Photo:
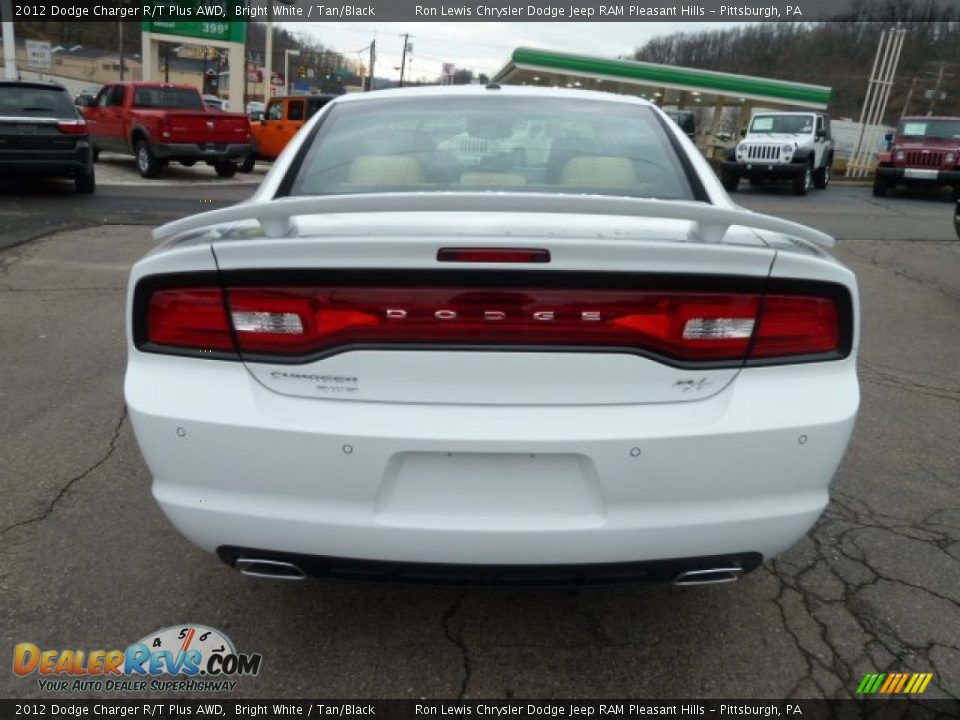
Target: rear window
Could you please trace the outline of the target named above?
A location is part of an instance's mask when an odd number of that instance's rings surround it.
[[[658,117],[651,108],[627,103],[565,98],[499,96],[492,94],[484,97],[447,97],[372,100],[336,105],[325,118],[290,185],[292,195],[318,195],[405,192],[483,191],[593,194],[668,199],[695,199],[690,179]]]
[[[23,117],[50,117],[75,119],[77,115],[73,104],[67,92],[60,88],[48,88],[28,86],[8,85],[0,85],[0,115]]]
[[[176,88],[138,88],[135,93],[134,100],[134,106],[144,108],[201,110],[205,109],[199,93],[195,90]]]

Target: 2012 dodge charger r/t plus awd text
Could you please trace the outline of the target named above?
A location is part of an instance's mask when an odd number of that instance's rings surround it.
[[[731,581],[800,540],[822,512],[857,415],[858,294],[854,275],[822,249],[834,241],[818,231],[735,207],[683,131],[647,101],[612,94],[492,86],[378,92],[337,98],[316,115],[286,148],[255,195],[242,204],[173,222],[154,232],[162,244],[133,267],[129,292],[126,397],[139,445],[153,476],[153,495],[173,524],[188,538],[247,574],[286,578],[312,576],[416,582],[571,584],[658,579],[686,583]]]

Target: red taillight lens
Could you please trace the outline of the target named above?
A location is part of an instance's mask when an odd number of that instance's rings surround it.
[[[228,290],[228,302],[241,350],[262,353],[311,354],[349,345],[382,344],[581,346],[642,349],[685,360],[721,360],[742,359],[748,347],[760,299],[754,294],[681,293],[609,290],[497,289],[355,287],[351,288],[244,288]]]
[[[183,288],[155,291],[150,299],[147,317],[147,340],[153,344],[208,351],[234,351],[233,344],[221,290],[206,288]]]
[[[500,263],[550,263],[550,252],[545,249],[486,248],[440,248],[437,254],[437,260],[441,262],[477,262]]]
[[[85,134],[89,131],[84,120],[77,120],[75,121],[62,121],[57,123],[57,127],[60,132],[66,134],[71,134],[76,135]]]
[[[826,353],[836,351],[840,343],[840,331],[838,311],[835,302],[829,298],[769,295],[764,298],[756,341],[750,356],[758,358]]]
[[[682,362],[761,362],[840,352],[844,342],[840,308],[831,297],[750,293],[526,288],[506,289],[372,286],[270,287],[217,288],[195,287],[156,290],[146,303],[146,332],[138,336],[157,350],[161,346],[191,350],[233,352],[302,359],[346,348],[419,345],[454,346],[576,347],[603,350],[634,350]]]

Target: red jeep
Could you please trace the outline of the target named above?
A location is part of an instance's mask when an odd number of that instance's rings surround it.
[[[934,187],[951,186],[954,200],[960,199],[960,117],[909,117],[902,119],[894,137],[888,136],[888,150],[880,155],[874,182],[873,195],[884,196],[888,190],[900,184],[909,186]]]

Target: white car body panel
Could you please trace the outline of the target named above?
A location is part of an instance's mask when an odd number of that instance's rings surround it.
[[[152,493],[173,524],[190,540],[211,552],[227,546],[285,553],[389,562],[467,565],[552,565],[622,563],[749,553],[772,557],[794,544],[816,521],[829,500],[829,485],[849,441],[860,400],[855,368],[860,316],[854,275],[819,247],[833,242],[820,233],[747,212],[732,204],[709,167],[678,127],[667,121],[701,179],[712,204],[579,197],[576,204],[593,212],[550,212],[551,200],[523,213],[499,192],[493,209],[438,210],[436,197],[408,212],[391,201],[369,212],[323,212],[340,201],[297,200],[296,222],[285,222],[272,197],[310,128],[340,103],[364,101],[348,96],[328,104],[288,146],[250,202],[167,226],[156,234],[166,242],[133,267],[128,316],[129,355],[125,394],[137,439],[154,479]],[[567,352],[353,349],[303,363],[212,360],[144,352],[134,343],[134,289],[141,279],[173,273],[307,269],[380,270],[450,269],[436,264],[438,247],[549,248],[550,265],[518,269],[540,272],[649,273],[820,281],[846,287],[853,303],[852,349],[843,359],[783,365],[687,369],[627,352]],[[646,102],[591,93],[600,102]],[[490,262],[483,270],[510,272],[518,267]]]

